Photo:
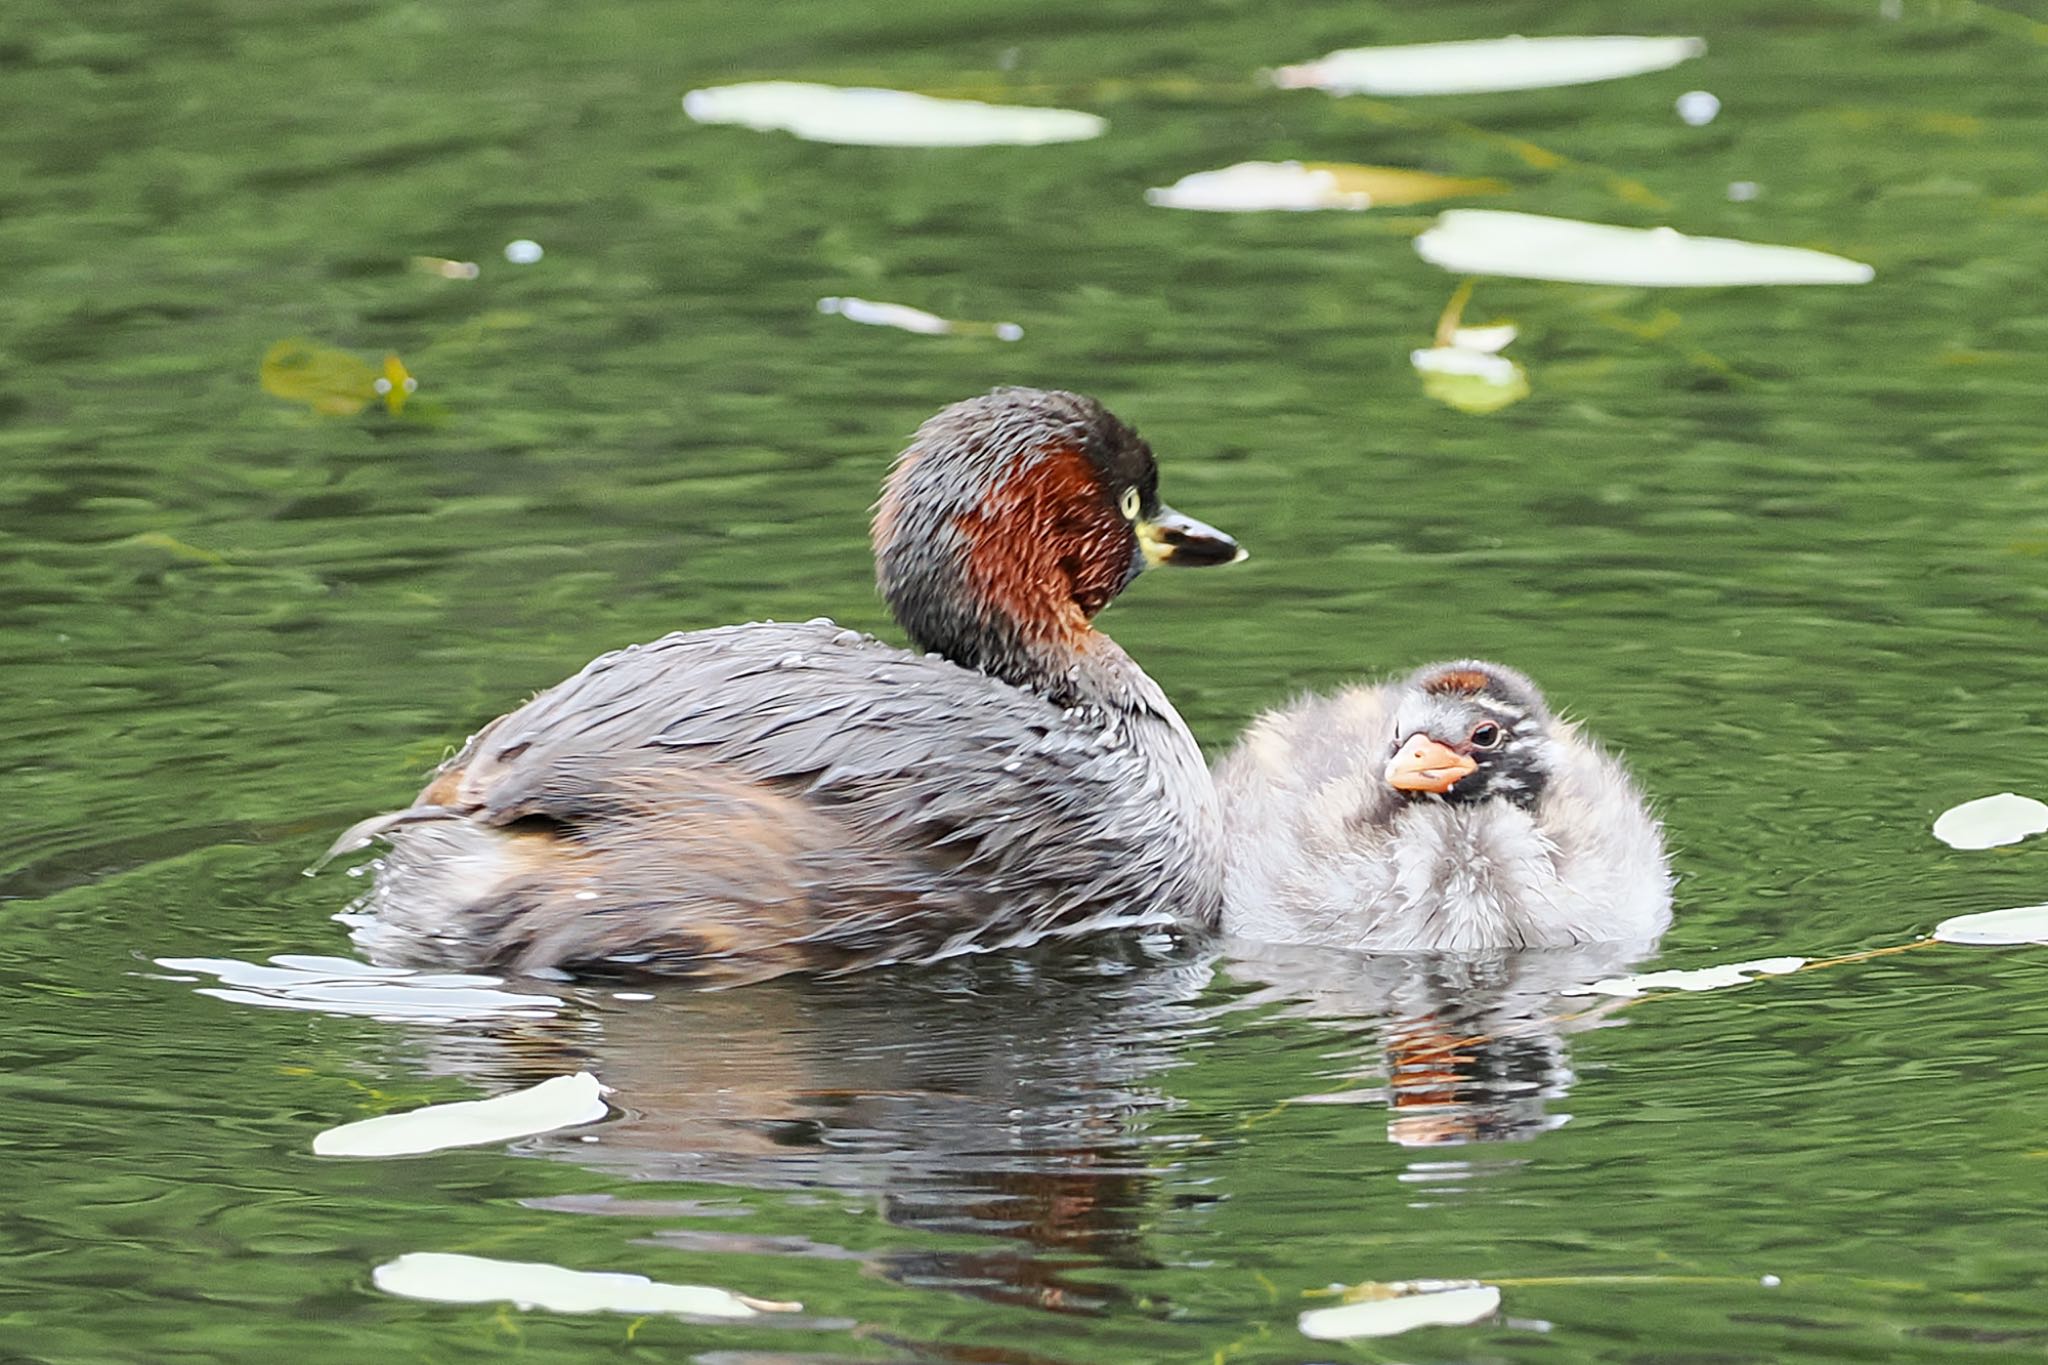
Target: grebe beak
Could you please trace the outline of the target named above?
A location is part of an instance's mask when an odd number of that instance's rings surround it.
[[[1472,757],[1455,751],[1424,733],[1418,732],[1405,740],[1385,769],[1385,781],[1397,790],[1443,794],[1451,790],[1456,783],[1476,770],[1479,764]]]
[[[1134,523],[1146,563],[1151,566],[1166,564],[1187,567],[1202,567],[1234,563],[1248,556],[1232,537],[1206,524],[1161,505],[1153,517],[1140,519]]]

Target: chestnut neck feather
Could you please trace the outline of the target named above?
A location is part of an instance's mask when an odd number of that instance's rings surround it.
[[[881,586],[897,619],[918,646],[1065,704],[1091,701],[1128,705],[1129,657],[1091,627],[1092,618],[1128,583],[1137,562],[1134,534],[1103,491],[1100,474],[1078,444],[1062,443],[1017,460],[978,500],[945,508],[936,515],[905,496],[915,470],[900,468],[878,507],[875,528]]]

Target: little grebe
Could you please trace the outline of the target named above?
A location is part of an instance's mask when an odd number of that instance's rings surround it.
[[[830,623],[758,623],[676,634],[609,654],[483,729],[441,767],[410,808],[361,823],[336,848],[387,840],[357,938],[377,961],[529,970],[586,968],[735,980],[933,959],[1104,928],[1180,921],[1212,927],[1220,908],[1221,862],[1215,791],[1193,738],[1158,686],[1091,621],[1147,564],[1218,565],[1243,557],[1232,539],[1161,504],[1152,450],[1133,430],[1089,397],[1010,387],[956,404],[926,421],[894,466],[873,516],[880,590],[919,654]]]
[[[1669,923],[1671,882],[1658,825],[1620,764],[1551,713],[1531,680],[1499,664],[1468,660],[1429,666],[1396,683],[1353,688],[1261,717],[1214,771],[1226,829],[1226,931],[1246,938],[1388,951],[1500,949],[1653,938]]]

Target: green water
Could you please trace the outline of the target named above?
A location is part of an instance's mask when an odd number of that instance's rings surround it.
[[[0,713],[9,815],[0,833],[4,1200],[0,1359],[47,1362],[602,1360],[1061,1362],[2018,1360],[2048,1355],[2048,949],[1926,948],[1518,1034],[1500,1020],[1556,1012],[1540,977],[1483,985],[1366,963],[1004,962],[718,995],[566,987],[551,1019],[435,1026],[253,1007],[203,995],[153,958],[344,954],[348,878],[299,872],[348,821],[403,800],[452,741],[603,649],[679,627],[823,614],[890,633],[870,588],[864,514],[889,456],[931,410],[1000,381],[1093,391],[1155,442],[1172,502],[1239,535],[1255,558],[1232,571],[1146,578],[1104,620],[1214,746],[1298,690],[1468,652],[1512,660],[1625,753],[1666,816],[1682,884],[1665,966],[1905,944],[1947,915],[2043,900],[2048,845],[1951,853],[1927,833],[1940,809],[2001,789],[2048,795],[2041,692],[2048,473],[2041,400],[2048,356],[2048,8],[2039,3],[1575,4],[542,5],[13,2],[0,21]],[[1508,182],[1500,207],[1826,248],[1876,266],[1864,288],[1673,291],[1485,281],[1467,317],[1514,319],[1533,395],[1489,417],[1432,403],[1408,365],[1455,285],[1408,246],[1433,210],[1224,216],[1147,208],[1143,189],[1240,159],[1400,164]],[[764,76],[864,82],[1095,110],[1112,124],[1101,140],[1042,148],[859,149],[688,123],[678,97],[692,87]],[[1252,72],[1347,45],[1515,33],[1701,33],[1706,59],[1610,85],[1394,103],[1263,88]],[[372,1270],[412,1251],[451,1251],[717,1285],[805,1307],[759,1326],[430,1303],[381,1293]],[[612,1084],[618,1115],[598,1129],[401,1161],[314,1158],[314,1134],[371,1113],[488,1093],[583,1068]],[[1498,1316],[1377,1342],[1316,1343],[1295,1322],[1332,1284],[1437,1278],[1500,1284]],[[407,364],[422,386],[404,415],[319,416],[258,386],[265,350],[288,337]],[[1023,341],[916,336],[819,315],[822,295],[854,295],[1024,326]],[[1414,1036],[1496,1035],[1432,1081]],[[1688,128],[1672,100],[1698,86],[1723,100],[1718,121]],[[467,283],[410,269],[415,254],[480,262]],[[514,237],[546,246],[536,266],[503,261]]]

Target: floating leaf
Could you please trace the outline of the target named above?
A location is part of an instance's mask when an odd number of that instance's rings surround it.
[[[263,1007],[434,1023],[493,1017],[532,1017],[549,1015],[564,1004],[558,997],[495,990],[501,979],[482,975],[416,973],[405,969],[373,967],[351,959],[289,955],[273,957],[269,967],[230,959],[176,958],[157,959],[157,965],[174,971],[202,973],[216,977],[225,988],[203,987],[198,993],[233,1002]]]
[[[2032,835],[2048,832],[2048,804],[2009,792],[1967,801],[1946,811],[1934,821],[1932,831],[1935,838],[1957,849],[1980,849],[2015,843]]]
[[[1407,205],[1447,198],[1503,193],[1508,187],[1498,180],[1448,177],[1420,170],[1344,163],[1254,162],[1186,175],[1171,186],[1146,190],[1146,200],[1155,206],[1214,212],[1340,209],[1352,210]]]
[[[1526,38],[1522,37],[1349,49],[1331,53],[1314,62],[1284,67],[1273,73],[1273,83],[1284,88],[1318,88],[1334,93],[1394,96],[1477,93],[1575,85],[1625,77],[1665,69],[1705,53],[1706,43],[1695,37],[1616,36]]]
[[[1609,978],[1567,989],[1563,994],[1629,997],[1655,990],[1703,991],[1748,984],[1757,976],[1789,974],[1806,965],[1807,958],[1786,956],[1692,969],[1676,969]]]
[[[1476,348],[1453,346],[1413,350],[1410,362],[1422,378],[1424,394],[1457,410],[1475,414],[1491,413],[1527,397],[1531,390],[1526,371],[1516,361]]]
[[[311,1149],[318,1155],[371,1157],[420,1154],[457,1147],[495,1143],[595,1122],[608,1114],[603,1088],[591,1073],[581,1072],[484,1100],[432,1105],[402,1113],[389,1114],[336,1127],[316,1135]]]
[[[511,1302],[522,1310],[540,1309],[571,1313],[673,1314],[697,1317],[750,1318],[765,1312],[797,1312],[802,1305],[761,1300],[714,1287],[657,1282],[638,1274],[578,1271],[546,1263],[513,1262],[453,1253],[416,1252],[404,1255],[373,1270],[373,1281],[380,1290],[404,1297],[454,1303]]]
[[[277,342],[264,356],[258,375],[264,391],[287,401],[303,403],[321,414],[353,417],[381,396],[393,415],[401,412],[407,399],[419,386],[395,354],[385,356],[381,371],[351,353],[295,339]]]
[[[890,327],[926,335],[969,335],[990,336],[1007,341],[1018,341],[1024,333],[1020,325],[1008,322],[991,323],[953,321],[906,305],[873,301],[851,297],[826,297],[817,301],[820,313],[842,316],[857,323]]]
[[[379,375],[368,363],[349,353],[296,340],[277,342],[264,356],[258,375],[264,391],[287,401],[302,403],[323,414],[335,416],[356,416],[376,398],[375,382]]]
[[[2034,905],[1950,918],[1938,924],[1932,937],[1940,941],[1965,945],[1996,946],[2027,944],[2048,944],[2048,905]]]
[[[1473,294],[1476,281],[1467,278],[1452,295],[1438,320],[1433,347],[1411,351],[1411,364],[1422,377],[1424,394],[1457,410],[1475,414],[1492,413],[1529,395],[1530,383],[1523,367],[1499,354],[1519,333],[1513,324],[1504,322],[1481,326],[1461,326],[1463,313]]]
[[[1453,209],[1442,213],[1435,224],[1416,239],[1416,249],[1425,260],[1452,272],[1600,284],[1686,287],[1781,284],[1866,284],[1875,274],[1867,264],[1813,250],[1683,234],[1671,228],[1637,229],[1500,210]]]
[[[1317,1340],[1340,1340],[1397,1335],[1424,1326],[1468,1325],[1497,1313],[1501,1299],[1498,1287],[1469,1281],[1425,1281],[1360,1285],[1346,1294],[1354,1300],[1340,1306],[1304,1311],[1298,1318],[1298,1331]]]
[[[871,146],[925,146],[1034,145],[1091,139],[1105,132],[1107,121],[1093,114],[1053,108],[993,105],[971,100],[941,99],[898,90],[844,87],[774,80],[690,91],[682,100],[686,114],[699,123],[737,124],[760,131],[781,130],[810,141]]]

